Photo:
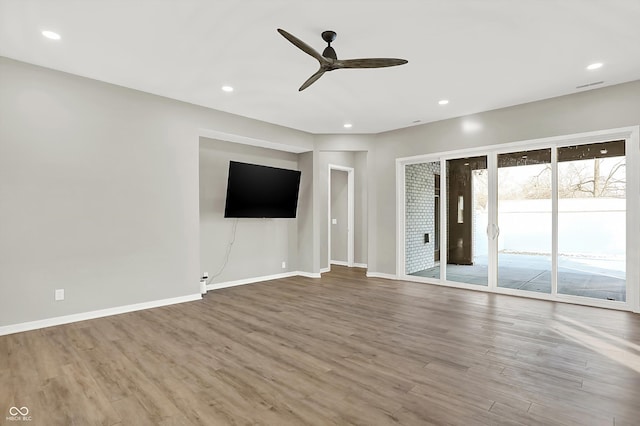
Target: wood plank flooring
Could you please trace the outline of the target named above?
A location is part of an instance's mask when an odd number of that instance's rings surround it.
[[[28,407],[32,425],[347,425],[509,424],[520,425],[640,425],[640,315],[413,283],[365,278],[364,270],[335,267],[320,280],[297,277],[209,292],[204,300],[0,337],[0,424],[26,424],[6,419],[11,407]]]

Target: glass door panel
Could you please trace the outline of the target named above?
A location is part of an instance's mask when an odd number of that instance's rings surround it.
[[[447,240],[447,249],[446,280],[451,281],[486,286],[488,285],[488,242],[485,230],[488,222],[488,182],[487,159],[486,155],[475,157],[447,160],[446,164]]]
[[[552,285],[552,197],[551,148],[499,154],[497,159],[498,167],[498,227],[487,229],[493,238],[498,234],[498,253],[497,260],[498,270],[497,283],[498,287],[545,293],[551,293]]]
[[[440,279],[440,251],[439,242],[440,228],[439,211],[440,205],[439,201],[440,193],[440,161],[406,165],[405,170],[405,274]]]
[[[625,140],[558,148],[558,293],[608,300],[626,301],[626,173]]]

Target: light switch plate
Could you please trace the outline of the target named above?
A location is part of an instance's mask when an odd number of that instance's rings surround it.
[[[337,219],[333,218],[335,219],[332,219],[332,224],[335,225],[337,224]]]

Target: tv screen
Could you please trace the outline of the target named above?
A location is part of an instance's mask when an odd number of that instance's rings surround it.
[[[226,201],[224,217],[229,218],[295,218],[297,209],[298,197],[301,172],[299,171],[231,161],[229,167]]]

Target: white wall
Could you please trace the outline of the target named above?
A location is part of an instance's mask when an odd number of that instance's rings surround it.
[[[298,230],[298,243],[297,252],[298,270],[314,274],[320,274],[319,248],[320,250],[319,212],[316,212],[318,201],[317,181],[318,181],[316,168],[318,163],[317,155],[313,152],[307,152],[298,155],[298,167],[301,172],[300,190],[298,204],[298,216],[297,220]]]
[[[367,151],[358,151],[354,153],[355,164],[354,171],[354,218],[355,216],[354,225],[355,229],[354,234],[354,263],[357,265],[367,265],[368,259],[368,186]]]
[[[298,234],[297,219],[278,219],[224,218],[229,161],[237,161],[289,169],[298,169],[298,154],[214,140],[201,137],[199,162],[200,224],[200,264],[201,272],[208,271],[211,284],[289,272],[297,270]],[[220,271],[224,263],[233,228],[237,221],[235,239],[226,266]],[[286,261],[286,269],[281,267],[282,261]],[[212,276],[219,273],[217,277]]]
[[[13,324],[145,302],[197,294],[200,273],[198,165],[200,128],[271,141],[300,150],[313,149],[313,137],[305,133],[7,59],[0,57],[0,327]],[[66,300],[54,302],[54,289],[66,289]],[[316,239],[307,243],[319,245]]]
[[[619,198],[559,198],[558,203],[558,251],[559,255],[585,256],[594,259],[624,259],[626,248],[626,200]],[[498,249],[510,252],[530,252],[551,255],[551,207],[552,201],[548,199],[533,199],[531,200],[503,200],[499,201],[500,234]],[[477,214],[483,223],[478,226],[478,244],[485,250],[479,254],[487,254],[487,236],[485,231],[487,220],[486,210]],[[527,226],[523,227],[524,222]]]

